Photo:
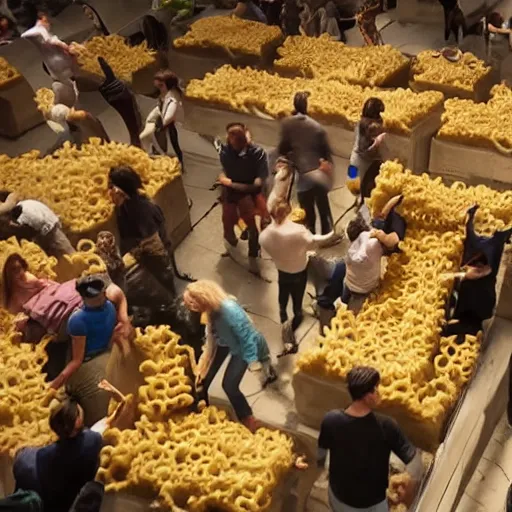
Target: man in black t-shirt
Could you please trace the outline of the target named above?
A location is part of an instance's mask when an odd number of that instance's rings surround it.
[[[418,483],[423,470],[420,452],[406,438],[394,420],[388,417],[375,414],[372,410],[379,403],[378,385],[380,381],[379,372],[373,368],[360,366],[352,369],[348,375],[348,390],[354,402],[344,411],[334,410],[326,415],[322,423],[318,444],[318,466],[324,467],[328,451],[330,454],[329,477],[329,500],[331,509],[335,512],[388,512],[386,493],[388,487],[389,461],[391,452],[395,453],[408,467],[412,484]],[[407,489],[405,494],[411,494],[413,489]]]
[[[227,143],[220,148],[220,160],[223,170],[218,181],[223,186],[222,197],[224,238],[228,248],[237,246],[237,239],[233,229],[241,217],[247,226],[249,237],[249,254],[250,264],[255,264],[254,260],[259,254],[258,231],[255,218],[258,214],[262,220],[262,229],[269,221],[265,198],[262,192],[268,173],[267,155],[262,148],[252,143],[248,139],[246,127],[241,124],[235,123],[227,126]]]

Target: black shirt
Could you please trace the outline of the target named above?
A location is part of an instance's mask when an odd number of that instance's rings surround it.
[[[416,448],[409,442],[392,418],[371,413],[363,417],[352,417],[342,411],[336,410],[327,413],[322,423],[318,443],[318,447],[330,451],[329,485],[336,498],[343,503],[354,508],[367,508],[385,501],[388,482],[390,453],[393,452],[406,464],[410,463],[415,456]]]
[[[252,185],[258,177],[264,183],[268,176],[268,165],[266,153],[262,148],[253,144],[249,144],[242,152],[238,153],[228,144],[224,144],[220,153],[220,161],[226,177],[237,183],[248,185]],[[230,189],[228,189],[228,200],[236,201],[239,197],[247,194]]]

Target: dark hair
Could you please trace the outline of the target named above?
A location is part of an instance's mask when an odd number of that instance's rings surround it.
[[[168,69],[164,69],[157,72],[154,76],[154,80],[164,82],[168,90],[173,90],[171,89],[177,90],[181,97],[183,96],[183,92],[179,86],[179,80],[176,74]]]
[[[9,213],[9,215],[12,220],[17,220],[22,213],[23,209],[21,205],[17,204]]]
[[[7,278],[7,270],[11,262],[15,261],[19,262],[24,271],[27,271],[29,267],[27,261],[18,253],[13,253],[7,257],[4,263],[2,274],[3,290],[3,297],[0,298],[4,301],[4,306],[7,307],[12,292],[10,283],[10,279]]]
[[[229,132],[231,128],[238,127],[242,128],[245,131],[243,132],[247,131],[247,126],[240,122],[231,122],[226,125],[226,132]]]
[[[350,370],[347,376],[348,389],[353,401],[359,400],[363,398],[368,394],[374,392],[380,381],[380,374],[375,368],[364,366],[356,366]]]
[[[490,24],[497,28],[501,28],[504,22],[504,19],[502,15],[498,12],[494,11],[487,16],[486,20],[486,24]]]
[[[10,191],[6,190],[0,190],[0,200],[1,202],[5,202],[7,199],[7,198],[11,193]]]
[[[16,25],[12,19],[7,16],[3,15],[0,15],[0,20],[5,19],[7,22],[7,30],[14,31],[16,30]]]
[[[366,222],[361,214],[358,214],[355,219],[349,222],[346,230],[348,238],[352,242],[356,240],[359,236],[362,233],[370,230],[370,226]]]
[[[57,435],[61,439],[67,439],[71,437],[75,430],[76,420],[79,414],[79,410],[77,402],[69,399],[66,399],[51,411],[49,423],[51,428]]]
[[[300,113],[306,115],[307,115],[308,105],[308,99],[311,93],[307,91],[298,91],[294,96],[293,102],[294,108],[293,115]]]
[[[112,167],[109,172],[109,186],[113,185],[119,188],[131,198],[135,197],[143,187],[142,181],[138,173],[128,166],[121,166],[117,167]]]
[[[385,110],[385,106],[381,99],[374,97],[370,97],[365,103],[363,107],[362,113],[362,117],[375,120],[382,120],[381,113]]]

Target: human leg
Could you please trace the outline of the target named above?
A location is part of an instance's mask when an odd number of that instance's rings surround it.
[[[243,394],[240,390],[239,386],[248,366],[246,362],[238,355],[232,355],[227,367],[222,383],[222,386],[232,405],[239,420],[242,421],[252,415],[252,410]]]
[[[314,234],[315,233],[316,219],[314,189],[312,189],[302,192],[298,192],[298,200],[301,208],[305,211],[306,215],[306,225],[310,231]]]
[[[57,257],[58,258],[66,254],[71,254],[75,252],[75,250],[66,236],[59,226],[55,226],[50,232],[43,236],[39,236],[35,239],[48,255]]]
[[[321,224],[321,230],[322,234],[327,234],[331,232],[333,228],[333,220],[329,202],[328,193],[326,189],[320,186],[316,186],[314,190],[315,192],[315,201],[319,212]]]
[[[168,127],[170,141],[176,156],[178,159],[182,167],[183,172],[183,154],[179,144],[179,140],[178,133],[175,123],[173,121]]]
[[[229,354],[229,348],[227,347],[217,346],[215,355],[209,370],[206,376],[202,382],[202,392],[199,398],[205,400],[208,404],[208,391],[215,377],[223,363]]]
[[[288,319],[287,308],[291,290],[290,288],[288,276],[291,275],[284,272],[278,271],[278,297],[280,316],[280,320],[283,325]]]
[[[235,234],[234,228],[238,221],[238,211],[236,203],[227,202],[226,200],[223,200],[222,205],[222,209],[223,235],[226,242],[233,246],[236,246],[238,242],[237,238]]]
[[[293,285],[291,288],[291,293],[294,316],[292,323],[292,328],[295,332],[302,322],[303,318],[303,312],[302,308],[303,304],[303,300],[306,288],[307,282],[307,269],[301,272],[294,275],[294,280]]]
[[[256,222],[256,206],[254,198],[250,195],[245,195],[237,202],[238,211],[239,215],[243,220],[247,226],[249,237],[249,258],[258,258],[260,249],[258,240],[259,234]]]

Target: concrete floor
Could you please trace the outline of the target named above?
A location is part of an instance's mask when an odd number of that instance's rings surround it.
[[[177,259],[181,269],[199,278],[213,279],[221,284],[247,308],[257,328],[264,334],[274,357],[282,350],[277,302],[277,274],[271,261],[264,254],[261,262],[263,274],[270,284],[253,276],[246,270],[246,245],[242,241],[236,261],[221,256],[224,251],[219,206],[198,224],[177,250]],[[504,510],[505,495],[512,475],[512,443],[509,430],[503,418],[497,429],[456,511],[461,512],[498,512]],[[197,134],[181,129],[180,138],[185,154],[186,173],[184,177],[186,192],[192,203],[191,212],[192,222],[196,223],[211,208],[218,194],[209,190],[220,170],[216,153],[211,145]],[[242,389],[248,397],[256,416],[269,423],[283,425],[291,429],[301,428],[294,410],[291,382],[295,356],[289,356],[278,361],[279,382],[263,392],[257,378],[249,373],[242,382]],[[394,23],[383,30],[385,43],[393,44],[405,52],[413,54],[426,48],[443,46],[441,25],[402,25]],[[9,47],[0,47],[0,53],[23,72],[34,89],[52,84],[42,70],[37,52],[28,42],[19,41]],[[128,134],[118,114],[105,103],[98,93],[83,93],[80,97],[80,105],[99,117],[113,140],[128,142]],[[0,139],[0,152],[13,156],[35,148],[44,150],[53,144],[56,136],[43,124],[15,141]],[[109,0],[109,9],[105,9],[105,21],[112,30],[118,30],[144,12],[148,3],[125,0]],[[73,6],[61,15],[55,25],[57,33],[66,38],[86,32],[89,27],[79,11]],[[334,218],[338,218],[354,200],[343,185],[347,161],[337,161],[338,176],[336,185],[330,197]],[[319,326],[311,313],[311,300],[306,296],[304,307],[306,312],[305,319],[299,331],[300,351],[314,343]],[[325,482],[319,482],[310,500],[308,510],[318,512],[327,510]],[[213,401],[226,401],[218,379],[212,387]],[[361,45],[360,33],[355,29],[349,32],[349,44]],[[153,100],[139,98],[142,111],[145,115],[153,105]],[[331,254],[341,255],[347,245],[343,243],[330,250]],[[384,26],[388,20],[384,14],[379,20],[379,25]],[[337,229],[342,231],[347,218]]]

